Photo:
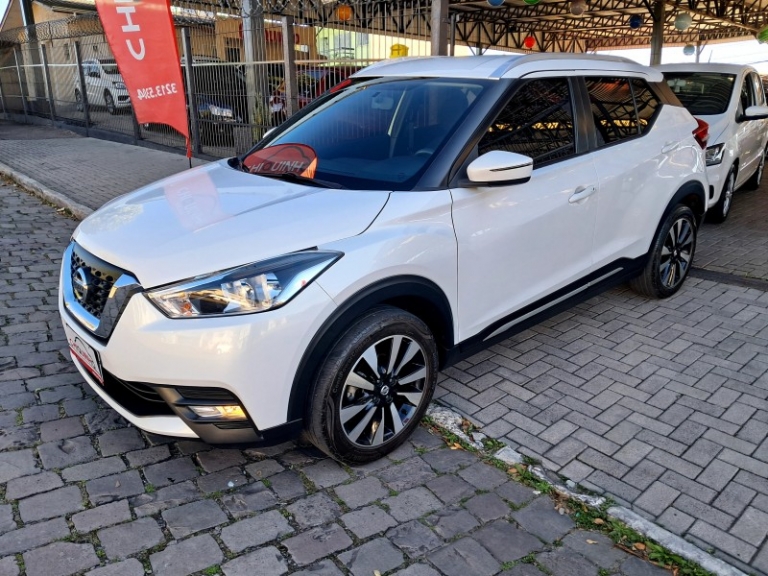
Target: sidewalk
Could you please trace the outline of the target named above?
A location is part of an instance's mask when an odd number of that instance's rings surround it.
[[[90,209],[95,209],[115,197],[162,178],[189,168],[189,160],[182,155],[91,138],[82,137],[74,133],[43,126],[23,126],[0,121],[0,163],[22,174],[33,178],[45,187],[64,195],[79,204]],[[200,165],[204,162],[193,158],[193,165]]]
[[[768,251],[768,186],[760,191],[736,194],[733,214],[725,225],[703,227],[695,265],[721,273],[714,280],[691,277],[680,294],[664,302],[649,301],[623,289],[604,294],[444,371],[435,398],[470,418],[489,435],[538,460],[549,470],[603,494],[746,572],[768,575],[768,344]],[[0,126],[0,162],[91,208],[129,190],[188,167],[183,156],[74,136],[41,127]]]

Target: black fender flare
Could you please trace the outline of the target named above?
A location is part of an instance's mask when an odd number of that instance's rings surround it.
[[[342,303],[324,323],[314,336],[304,353],[294,376],[288,405],[287,422],[304,418],[308,398],[314,384],[314,374],[333,345],[362,313],[379,305],[387,304],[404,309],[419,317],[429,325],[438,343],[442,365],[449,349],[454,346],[453,313],[447,297],[437,284],[423,277],[404,275],[384,279],[376,282],[359,291]]]
[[[655,239],[664,222],[677,205],[682,204],[689,206],[694,211],[697,221],[697,226],[700,226],[706,213],[707,199],[707,195],[704,188],[700,182],[692,181],[685,184],[676,192],[667,205],[659,221],[653,237]],[[653,239],[650,244],[653,245]]]

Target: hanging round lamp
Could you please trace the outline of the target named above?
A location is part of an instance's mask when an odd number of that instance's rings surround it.
[[[487,0],[488,5],[495,8],[501,7],[504,3],[504,0]]]
[[[680,31],[684,31],[690,27],[693,21],[692,17],[689,13],[685,12],[677,13],[674,23],[675,28]]]
[[[336,15],[339,20],[344,22],[349,21],[353,15],[353,11],[350,5],[339,5],[336,9]]]
[[[759,43],[767,43],[768,41],[768,25],[764,26],[757,32],[756,37]]]
[[[683,51],[684,55],[689,56],[695,54],[696,49],[694,45],[689,44],[684,47]]]
[[[532,6],[538,4],[540,0],[524,0],[524,4]]]
[[[643,17],[638,14],[632,14],[629,19],[629,27],[632,29],[639,29],[643,24]]]
[[[584,0],[573,0],[570,5],[570,11],[572,15],[577,16],[582,16],[587,9],[587,2]]]
[[[527,35],[523,41],[523,45],[526,49],[530,50],[535,46],[536,42],[535,38],[531,35]]]

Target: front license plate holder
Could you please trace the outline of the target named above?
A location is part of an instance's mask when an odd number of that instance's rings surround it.
[[[100,385],[104,385],[103,373],[99,354],[72,329],[66,323],[64,326],[65,332],[70,350],[75,358],[96,380]]]

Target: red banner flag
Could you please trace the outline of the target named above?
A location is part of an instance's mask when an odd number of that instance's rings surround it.
[[[169,0],[96,0],[96,6],[109,44],[129,93],[136,118],[139,123],[161,123],[171,126],[187,138],[188,155],[190,151],[188,123],[181,66]]]

